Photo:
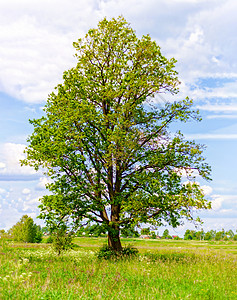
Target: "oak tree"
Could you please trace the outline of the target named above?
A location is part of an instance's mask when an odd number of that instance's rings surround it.
[[[37,170],[42,167],[53,182],[47,186],[50,192],[41,199],[41,216],[50,224],[69,223],[76,226],[84,219],[101,224],[108,230],[108,245],[118,251],[122,249],[119,235],[120,229],[130,224],[135,225],[147,223],[155,225],[166,223],[176,226],[185,218],[193,220],[193,209],[206,209],[210,206],[195,178],[195,173],[208,181],[210,174],[210,169],[202,155],[203,146],[191,141],[187,141],[179,131],[170,134],[170,125],[178,121],[185,122],[193,119],[200,120],[198,112],[192,108],[192,101],[188,99],[166,102],[161,101],[157,96],[161,93],[178,94],[179,81],[175,69],[175,58],[168,59],[162,55],[160,48],[147,34],[138,39],[135,32],[123,17],[109,20],[104,19],[98,23],[98,27],[89,30],[85,37],[74,43],[77,61],[77,65],[64,73],[63,80],[50,95],[44,110],[45,114],[41,119],[30,120],[35,129],[28,139],[29,144],[25,151],[27,156],[22,163],[33,167]],[[189,183],[183,184],[183,173],[188,175]]]

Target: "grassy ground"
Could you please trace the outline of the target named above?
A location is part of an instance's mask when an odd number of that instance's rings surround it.
[[[201,241],[169,240],[148,239],[132,238],[123,238],[122,241],[123,245],[131,244],[140,250],[140,252],[144,252],[148,250],[156,250],[166,248],[175,248],[180,249],[180,247],[183,249],[194,249],[199,250],[197,249],[210,250],[221,250],[221,253],[228,253],[237,255],[237,242],[229,241]],[[107,239],[105,238],[81,237],[83,238],[76,238],[73,242],[83,248],[92,250],[97,248],[101,246],[106,243]]]
[[[137,259],[118,261],[98,261],[93,253],[107,241],[102,238],[76,238],[74,242],[80,246],[76,250],[67,252],[59,257],[52,251],[49,245],[43,244],[39,245],[21,244],[2,244],[0,248],[0,299],[113,299],[207,299],[237,299],[237,242],[206,242],[123,239],[123,244],[132,244],[139,249],[140,255]]]

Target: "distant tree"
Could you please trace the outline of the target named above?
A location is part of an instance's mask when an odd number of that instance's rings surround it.
[[[151,231],[150,235],[152,239],[156,239],[156,233],[153,231]]]
[[[212,239],[212,237],[209,231],[205,233],[204,236],[204,240],[208,240],[207,241]]]
[[[220,230],[222,231],[216,232],[215,236],[215,240],[217,241],[222,240],[224,240],[225,236],[225,230],[224,229]]]
[[[191,230],[187,229],[185,232],[184,236],[184,240],[199,240],[204,239],[204,236],[205,234],[203,230],[199,231]]]
[[[84,229],[85,235],[88,236],[93,236],[97,237],[103,235],[101,234],[106,234],[106,230],[103,225],[95,224],[91,224],[91,223],[87,225]]]
[[[167,229],[165,229],[163,233],[162,238],[166,239],[171,238],[170,233],[169,235],[169,230]]]
[[[42,233],[41,229],[39,225],[35,224],[32,218],[26,215],[23,215],[19,222],[16,223],[10,230],[10,232],[12,236],[15,241],[23,242],[38,243],[42,241]]]
[[[184,236],[184,240],[191,240],[195,239],[195,234],[197,233],[193,230],[191,230],[187,229],[185,232]]]
[[[228,230],[226,233],[226,235],[228,238],[229,239],[233,239],[234,235],[235,235],[233,231],[232,230]]]
[[[220,231],[218,232],[216,232],[215,239],[217,241],[221,240],[222,238],[222,232]]]
[[[130,224],[126,224],[126,226],[124,226],[121,230],[121,236],[126,237],[139,237],[139,233],[135,228],[135,226],[133,226]]]
[[[141,235],[150,235],[150,228],[142,228],[141,231]]]
[[[21,162],[37,169],[43,167],[46,173],[53,181],[48,187],[51,193],[41,199],[41,217],[50,223],[52,219],[58,222],[72,223],[68,226],[76,226],[85,219],[105,225],[108,233],[108,245],[115,251],[122,251],[119,231],[129,223],[162,225],[168,223],[176,228],[184,219],[193,220],[192,209],[210,209],[210,203],[205,199],[203,191],[195,180],[195,173],[207,180],[210,178],[210,168],[206,163],[202,154],[204,147],[192,141],[187,141],[176,126],[175,134],[170,134],[170,127],[178,121],[185,122],[192,120],[200,121],[199,113],[188,98],[167,103],[159,102],[156,97],[162,93],[177,94],[179,82],[175,68],[175,58],[168,59],[162,55],[160,48],[148,35],[138,38],[128,22],[122,17],[110,20],[104,19],[100,21],[97,28],[90,29],[84,37],[73,44],[76,50],[77,65],[64,73],[63,81],[49,97],[42,118],[30,121],[35,130],[28,139],[29,145],[26,150],[27,158]],[[188,174],[189,184],[184,184],[182,175],[184,171]]]
[[[195,235],[195,239],[198,240],[203,240],[204,238],[205,233],[204,232],[202,229],[201,231],[197,231]]]
[[[77,230],[76,232],[76,236],[81,237],[79,236],[84,236],[85,234],[85,230],[84,226],[80,226]]]

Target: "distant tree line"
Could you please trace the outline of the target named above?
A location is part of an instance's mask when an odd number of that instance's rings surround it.
[[[63,238],[63,246],[65,243],[64,239],[72,241],[72,235],[68,236],[66,230],[64,235],[61,231],[52,232],[49,227],[42,227],[34,223],[33,219],[27,215],[24,215],[15,225],[6,232],[4,229],[0,230],[0,237],[7,237],[12,239],[17,242],[40,243],[43,239],[43,235],[49,236],[46,242],[52,243],[54,239],[58,242],[60,236],[60,242]],[[218,241],[237,241],[237,231],[230,230],[226,231],[223,229],[220,231],[212,230],[205,232],[203,230],[199,230],[199,231],[187,229],[184,235],[184,240],[195,240]],[[157,231],[153,231],[148,227],[139,229],[131,225],[128,225],[121,230],[121,237],[127,238],[130,237],[144,237],[154,239],[158,238],[165,239],[183,239],[176,235],[171,236],[168,229],[165,229],[162,235],[159,235]],[[107,231],[105,227],[94,223],[88,223],[81,226],[75,234],[75,236],[82,237],[82,236],[91,237],[107,237]]]
[[[205,232],[202,230],[198,231],[187,229],[184,235],[184,240],[215,240],[217,241],[222,240],[226,241],[231,240],[237,241],[237,230],[235,234],[232,230],[225,231],[223,228],[221,231],[216,231],[212,230]],[[135,237],[146,236],[153,239],[157,238],[166,239],[182,239],[177,235],[171,235],[168,229],[165,229],[162,235],[159,235],[159,233],[151,230],[149,227],[140,229],[130,226],[128,226],[121,230],[121,237],[127,238],[128,237]],[[77,231],[76,235],[79,236],[95,236],[93,237],[107,236],[106,229],[101,226],[97,224],[92,224],[90,223],[85,226],[81,226],[81,228]]]
[[[212,240],[219,241],[221,240],[225,241],[232,240],[237,241],[237,230],[235,234],[232,230],[225,231],[223,228],[221,231],[219,231],[212,230],[205,232],[203,230],[199,231],[191,230],[187,229],[184,235],[184,240]]]

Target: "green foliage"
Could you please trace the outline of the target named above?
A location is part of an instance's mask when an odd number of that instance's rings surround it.
[[[167,229],[165,229],[162,236],[163,239],[167,239],[171,238],[169,234],[169,230]]]
[[[182,239],[178,236],[176,236],[175,235],[174,240],[180,240]]]
[[[195,239],[196,235],[196,231],[187,229],[184,235],[184,240],[191,240]]]
[[[214,231],[210,231],[206,232],[204,236],[204,240],[210,240],[214,239],[215,234]]]
[[[133,226],[130,224],[124,224],[126,225],[122,228],[121,229],[121,236],[126,237],[139,237],[139,233],[135,228],[135,226]]]
[[[0,238],[4,237],[6,234],[5,230],[3,229],[1,229],[0,232]]]
[[[79,236],[91,236],[98,237],[107,235],[107,231],[105,227],[105,226],[98,224],[94,224],[90,223],[86,226],[80,226],[78,230],[77,228],[76,235]]]
[[[73,248],[73,242],[72,244],[73,235],[71,232],[67,232],[66,228],[63,225],[61,228],[55,229],[54,230],[52,233],[52,243],[53,247],[58,254],[59,255],[64,251],[68,250]]]
[[[113,251],[115,250],[107,245],[105,245],[99,249],[96,255],[98,259],[113,260],[128,258],[133,258],[137,256],[138,256],[138,250],[132,246],[130,245],[128,245],[122,248],[122,250],[118,251]]]
[[[24,215],[20,220],[20,221],[15,224],[10,230],[11,235],[15,241],[33,243],[40,243],[42,240],[42,234],[41,229],[39,225],[35,224],[32,218],[26,215]]]
[[[226,231],[223,229],[220,231],[211,230],[206,232],[206,234],[203,230],[199,231],[191,230],[187,229],[184,235],[184,240],[204,240],[209,241],[213,240],[217,241],[224,240],[222,241],[234,240],[234,232],[231,230]]]
[[[141,230],[141,234],[144,235],[149,235],[150,233],[150,228],[142,228]]]
[[[107,228],[110,243],[118,250],[122,248],[119,239],[119,231],[127,224],[137,225],[146,223],[161,225],[167,222],[176,228],[184,219],[193,220],[192,209],[209,209],[211,204],[205,199],[199,184],[195,182],[195,170],[203,179],[210,179],[210,169],[202,155],[204,147],[192,141],[186,141],[178,130],[170,135],[169,128],[171,124],[193,120],[200,121],[199,112],[192,108],[192,100],[188,99],[163,103],[153,97],[161,93],[177,94],[179,82],[175,68],[176,59],[168,59],[163,56],[159,46],[147,35],[138,38],[130,25],[123,17],[111,20],[103,19],[95,29],[90,29],[84,38],[74,43],[76,51],[77,65],[64,73],[63,81],[49,97],[44,110],[45,114],[41,119],[30,120],[35,130],[28,139],[29,144],[26,150],[27,157],[21,164],[32,166],[37,170],[41,167],[45,168],[45,172],[53,181],[47,186],[51,193],[41,199],[41,217],[50,227],[50,223],[67,224],[77,227],[83,219],[101,224]],[[184,184],[181,176],[185,173],[190,183]]]
[[[216,232],[215,236],[215,240],[218,241],[224,238],[223,232]]]
[[[88,236],[93,236],[98,237],[102,235],[105,235],[106,234],[106,230],[105,226],[102,225],[102,226],[98,224],[91,224],[87,225],[84,229],[85,235]]]
[[[230,239],[233,239],[234,236],[234,232],[231,230],[227,230],[229,231],[225,232],[226,237]]]
[[[53,240],[53,236],[50,235],[48,238],[47,236],[46,243],[51,244],[52,244],[54,239]]]
[[[156,239],[156,233],[153,231],[151,231],[151,235],[150,235],[152,239]]]

